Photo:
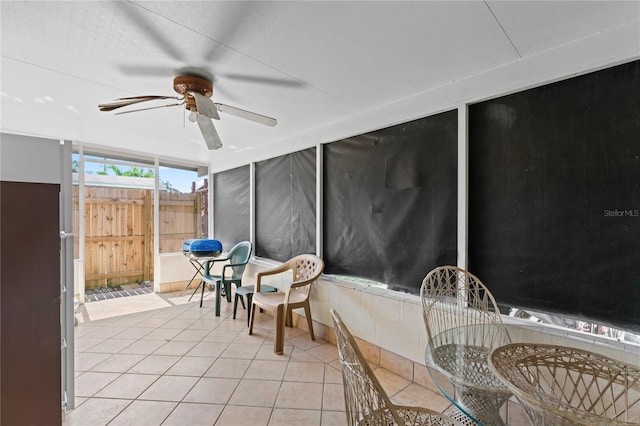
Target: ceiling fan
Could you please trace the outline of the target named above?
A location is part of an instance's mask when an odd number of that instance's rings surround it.
[[[218,112],[222,112],[272,127],[277,124],[276,119],[266,116],[224,104],[214,102],[210,99],[213,93],[213,85],[211,80],[193,75],[179,75],[173,80],[174,90],[182,97],[153,95],[120,98],[110,102],[97,105],[101,111],[111,111],[143,102],[172,99],[180,102],[119,112],[115,115],[159,108],[185,105],[186,110],[190,111],[189,120],[198,124],[208,149],[215,150],[223,146],[212,120],[220,120]]]

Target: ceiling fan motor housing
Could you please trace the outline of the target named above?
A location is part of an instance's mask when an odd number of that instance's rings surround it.
[[[195,98],[189,95],[189,92],[195,92],[209,98],[213,95],[213,87],[212,82],[202,78],[194,76],[178,76],[174,78],[174,90],[185,97],[186,105],[187,110],[197,109],[196,106]]]

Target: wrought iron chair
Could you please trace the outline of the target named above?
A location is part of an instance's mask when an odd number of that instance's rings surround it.
[[[274,349],[275,354],[282,354],[284,349],[285,319],[288,326],[292,326],[292,309],[304,308],[311,339],[315,340],[313,329],[309,298],[311,286],[323,272],[324,266],[323,260],[315,255],[303,254],[293,258],[276,268],[258,273],[256,279],[255,292],[252,299],[249,327],[249,334],[252,334],[256,307],[272,312],[274,319],[275,338]],[[261,292],[262,279],[266,276],[285,273],[292,271],[292,283],[284,291],[272,292]]]
[[[560,425],[640,425],[640,367],[624,363],[605,356],[581,349],[549,345],[524,343],[505,345],[492,352],[490,361],[497,375],[506,382],[516,398],[521,402],[533,425],[555,426]]]
[[[455,425],[460,424],[453,419],[441,414],[423,407],[398,406],[392,403],[360,351],[353,337],[335,310],[331,310],[335,330],[343,380],[345,404],[348,426],[365,425]]]
[[[507,330],[504,326],[495,299],[485,285],[474,275],[460,268],[452,266],[443,266],[434,269],[427,274],[421,286],[421,299],[423,311],[423,317],[429,341],[426,357],[428,368],[434,368],[446,376],[455,388],[455,403],[463,411],[484,424],[504,424],[499,414],[499,409],[511,395],[510,390],[489,370],[488,357],[492,349],[512,342]]]
[[[203,280],[201,294],[200,307],[202,307],[204,292],[204,283],[215,286],[216,296],[216,301],[215,312],[216,316],[220,316],[220,304],[222,291],[221,290],[223,285],[227,301],[231,303],[231,284],[235,284],[239,288],[242,284],[242,277],[246,266],[249,261],[252,249],[252,244],[248,241],[242,241],[233,246],[229,253],[227,258],[207,260],[204,267]],[[222,271],[221,275],[211,275],[211,268],[214,262],[228,259],[229,263],[224,265]]]

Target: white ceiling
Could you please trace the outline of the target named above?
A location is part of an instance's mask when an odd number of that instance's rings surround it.
[[[521,1],[233,2],[137,1],[133,2],[59,1],[1,1],[1,123],[3,131],[69,139],[90,145],[206,163],[218,170],[424,116],[463,102],[501,93],[640,57],[640,1]],[[277,118],[278,126],[271,128],[223,114],[216,126],[225,146],[220,151],[207,151],[196,125],[185,120],[182,108],[174,107],[117,116],[97,110],[97,104],[121,97],[148,94],[173,95],[172,78],[186,67],[196,67],[214,76],[214,100]]]

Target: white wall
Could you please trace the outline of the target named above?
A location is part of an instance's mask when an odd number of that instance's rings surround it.
[[[353,284],[325,278],[316,283],[311,294],[312,314],[313,319],[333,328],[329,308],[335,309],[340,315],[354,335],[375,345],[420,364],[424,364],[424,349],[427,342],[427,337],[422,315],[420,300],[418,296],[357,284]]]
[[[84,303],[85,292],[84,277],[85,277],[84,270],[84,262],[78,259],[74,259],[74,295],[80,302]]]
[[[196,272],[196,268],[191,264],[188,258],[181,253],[164,253],[156,256],[154,275],[154,291],[163,293],[167,292],[183,290],[186,285]],[[214,262],[211,273],[216,274],[220,274],[222,270],[223,262]],[[199,284],[200,278],[199,274],[197,278],[194,282]]]
[[[47,139],[35,137],[2,133],[0,137],[0,180],[5,181],[40,183],[61,183],[60,169],[62,152],[59,140]]]

